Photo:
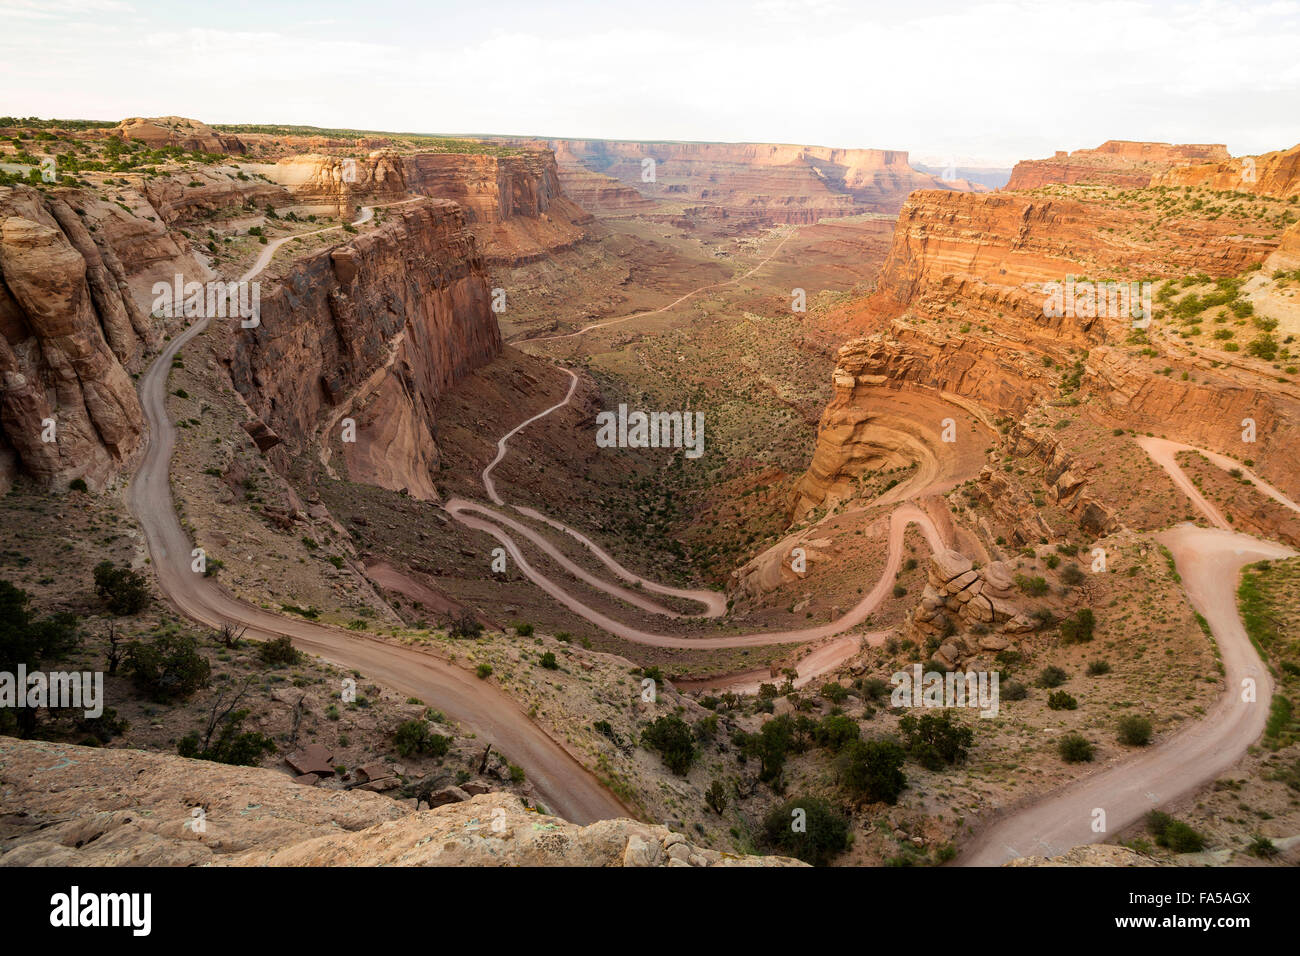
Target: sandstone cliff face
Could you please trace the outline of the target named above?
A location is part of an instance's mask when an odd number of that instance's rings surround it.
[[[446,201],[428,200],[391,208],[383,225],[343,246],[296,261],[273,289],[262,294],[260,327],[232,330],[226,359],[232,381],[254,413],[297,453],[305,453],[324,437],[326,446],[339,438],[342,418],[355,419],[357,440],[339,445],[351,479],[427,498],[437,497],[431,474],[438,462],[435,407],[439,397],[463,376],[494,358],[501,349],[500,331],[490,308],[489,285],[462,207]]]
[[[143,417],[127,367],[137,364],[144,350],[156,344],[158,334],[131,294],[128,273],[108,229],[90,232],[86,224],[109,217],[102,205],[73,190],[58,190],[48,196],[28,187],[0,188],[0,412],[0,486],[7,488],[18,473],[26,473],[46,488],[59,489],[78,477],[97,490],[115,475],[140,445]]]
[[[145,182],[145,195],[164,221],[169,225],[188,222],[201,214],[253,202],[260,208],[286,205],[291,198],[287,190],[280,185],[252,180],[241,180],[223,170],[200,168],[173,175],[152,177]]]
[[[0,866],[60,865],[67,866],[327,866],[803,866],[797,861],[779,857],[735,856],[699,847],[664,827],[626,819],[606,820],[584,827],[526,809],[514,795],[493,792],[424,811],[373,792],[316,789],[295,784],[288,774],[267,769],[237,767],[133,750],[103,749],[0,737],[0,792],[4,792],[6,817],[0,823]],[[196,828],[193,810],[203,808],[203,826]]]
[[[1280,198],[1289,198],[1300,194],[1300,144],[1289,149],[1270,152],[1255,156],[1231,158],[1221,157],[1212,162],[1174,168],[1155,178],[1152,185],[1184,186],[1252,193]]]
[[[1230,159],[1226,147],[1220,144],[1173,145],[1165,143],[1122,141],[1109,141],[1094,149],[1080,149],[1072,152],[1058,151],[1054,157],[1041,160],[1025,160],[1017,163],[1005,188],[1009,190],[1031,189],[1042,185],[1074,183],[1128,187],[1144,187],[1151,184],[1153,176],[1159,176],[1174,167],[1194,163],[1221,162]]]
[[[933,390],[973,403],[988,413],[1018,417],[1031,405],[1056,393],[1058,373],[1046,369],[1072,366],[1091,349],[1086,382],[1106,396],[1104,408],[1142,413],[1132,424],[1176,421],[1199,419],[1183,440],[1205,439],[1214,450],[1233,451],[1230,439],[1251,407],[1270,436],[1288,431],[1287,412],[1267,392],[1240,388],[1209,424],[1215,387],[1169,389],[1177,383],[1103,346],[1123,342],[1132,330],[1131,320],[1122,316],[1045,316],[1043,283],[1077,276],[1118,283],[1203,272],[1213,276],[1236,275],[1267,258],[1279,241],[1246,237],[1237,222],[1181,218],[1150,229],[1149,211],[1099,198],[1058,198],[1009,193],[978,195],[922,190],[911,194],[899,215],[892,244],[874,293],[826,319],[827,328],[858,337],[841,347],[834,375],[835,395],[823,416],[810,468],[796,488],[794,515],[838,497],[862,470],[883,467],[898,458],[924,463],[925,453],[902,435],[883,432],[873,404],[880,389]],[[1080,506],[1089,522],[1103,528],[1107,519]]]
[[[265,169],[268,177],[285,186],[297,202],[328,204],[350,212],[358,204],[392,202],[416,195],[456,201],[464,207],[468,225],[477,237],[479,251],[488,265],[515,265],[544,257],[583,240],[592,217],[563,193],[553,153],[542,149],[524,149],[515,155],[448,153],[404,153],[379,149],[347,168],[343,159],[313,155],[293,157]]]
[[[848,149],[778,144],[652,143],[554,139],[550,144],[563,168],[578,167],[618,179],[646,196],[701,205],[696,214],[730,218],[749,225],[801,224],[868,211],[894,214],[910,191],[921,188],[971,189],[965,182],[946,183],[940,178],[911,168],[906,151]],[[647,158],[655,161],[655,182],[643,182],[643,162]]]
[[[185,150],[212,153],[244,153],[247,149],[238,137],[217,132],[202,122],[184,117],[168,116],[152,118],[133,117],[122,120],[107,134],[121,138],[138,140],[153,148],[175,146]]]

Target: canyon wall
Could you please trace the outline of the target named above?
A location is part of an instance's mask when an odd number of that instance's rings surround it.
[[[1029,189],[1050,184],[1108,185],[1126,187],[1145,187],[1151,184],[1153,178],[1175,167],[1192,163],[1223,162],[1230,158],[1225,146],[1218,144],[1174,144],[1111,140],[1094,149],[1080,149],[1072,152],[1058,151],[1053,157],[1039,160],[1025,160],[1017,163],[1005,188],[1009,190]]]
[[[822,218],[839,217],[866,212],[895,214],[908,194],[917,188],[984,189],[962,181],[949,182],[911,167],[905,150],[848,149],[782,144],[733,143],[624,142],[596,140],[548,140],[563,169],[580,168],[616,179],[647,197],[687,205],[695,215],[718,219],[731,219],[742,225],[810,224]],[[645,182],[643,178],[644,160],[654,160],[654,182]]]
[[[493,359],[501,350],[500,332],[490,308],[490,287],[464,208],[450,201],[426,199],[392,208],[382,225],[344,245],[296,260],[272,290],[263,293],[259,328],[232,330],[225,360],[233,383],[253,412],[298,454],[307,453],[319,441],[327,448],[338,439],[343,417],[356,420],[356,441],[339,443],[350,479],[428,498],[436,497],[432,474],[439,461],[435,409],[438,398],[460,378]]]
[[[1153,185],[1182,186],[1253,193],[1280,198],[1289,198],[1300,195],[1300,144],[1289,149],[1270,152],[1259,155],[1233,158],[1225,157],[1213,162],[1174,168],[1155,178]]]
[[[147,354],[159,345],[160,332],[144,306],[150,281],[182,271],[202,272],[183,237],[171,236],[146,198],[127,189],[121,204],[101,200],[89,191],[57,189],[46,192],[21,186],[0,189],[0,404],[0,487],[7,488],[20,473],[54,491],[79,478],[97,490],[119,473],[140,445],[144,421],[129,372],[138,370]]]
[[[1073,276],[1120,283],[1205,273],[1213,277],[1238,275],[1276,253],[1284,239],[1252,237],[1236,219],[1179,217],[1153,226],[1155,214],[1141,203],[1123,203],[1081,193],[1078,198],[1040,197],[1006,192],[984,195],[924,190],[912,193],[899,214],[890,251],[873,294],[840,307],[825,319],[825,326],[851,339],[840,349],[834,374],[835,395],[822,416],[812,462],[791,497],[794,516],[839,496],[857,474],[880,463],[897,464],[883,449],[890,436],[873,427],[873,410],[883,389],[939,392],[953,400],[970,402],[986,414],[1018,417],[1037,402],[1058,398],[1062,369],[1076,369],[1080,383],[1098,395],[1089,412],[1113,424],[1148,429],[1214,450],[1256,458],[1270,479],[1289,488],[1281,450],[1294,436],[1296,404],[1263,383],[1233,383],[1199,369],[1200,384],[1154,373],[1151,362],[1120,349],[1133,332],[1131,319],[1118,315],[1047,316],[1043,283]],[[1240,442],[1241,420],[1255,418],[1261,442],[1245,455]],[[902,458],[924,465],[927,452],[899,448]]]
[[[543,149],[520,149],[513,154],[404,152],[378,150],[351,165],[341,158],[318,155],[296,156],[263,168],[265,176],[286,187],[296,202],[337,206],[348,215],[360,204],[393,203],[415,195],[456,201],[465,208],[468,227],[474,232],[480,254],[490,266],[511,266],[533,261],[576,244],[588,236],[593,217],[564,194],[553,153]]]

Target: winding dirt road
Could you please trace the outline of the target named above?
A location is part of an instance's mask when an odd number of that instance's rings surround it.
[[[632,814],[573,757],[526,716],[509,696],[461,668],[429,653],[389,644],[380,639],[267,612],[237,599],[214,580],[190,569],[192,544],[177,518],[169,484],[169,465],[177,434],[165,410],[166,385],[173,357],[209,325],[204,318],[173,339],[143,375],[138,390],[150,433],[141,462],[127,493],[128,506],[143,530],[161,591],[182,614],[210,627],[232,622],[247,627],[248,636],[264,640],[286,635],[302,650],[345,668],[354,669],[400,692],[432,702],[448,716],[474,729],[480,737],[524,767],[544,804],[570,821],[585,823]],[[251,280],[268,264],[275,249],[268,248],[242,280]],[[368,208],[356,224],[366,222],[372,214]]]
[[[1206,618],[1220,651],[1227,692],[1202,719],[1188,724],[1167,740],[1021,808],[1014,808],[978,835],[963,851],[957,862],[967,865],[997,865],[1020,856],[1053,856],[1078,845],[1100,841],[1139,820],[1148,811],[1202,788],[1237,763],[1264,730],[1273,691],[1272,678],[1254,650],[1237,611],[1236,592],[1239,569],[1252,562],[1296,556],[1291,548],[1231,531],[1219,512],[1202,496],[1175,461],[1176,452],[1201,450],[1170,441],[1143,437],[1137,441],[1217,527],[1208,530],[1186,522],[1155,537],[1171,551],[1191,605]],[[1298,512],[1299,506],[1251,474],[1263,492]],[[1247,470],[1229,458],[1201,451],[1218,467]],[[1096,810],[1105,811],[1105,832],[1092,831]]]

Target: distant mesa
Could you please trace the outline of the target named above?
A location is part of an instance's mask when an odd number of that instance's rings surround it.
[[[1225,144],[1173,144],[1153,142],[1111,140],[1094,149],[1079,149],[1072,152],[1060,150],[1051,158],[1038,160],[1024,160],[1016,164],[1006,186],[1008,190],[1030,189],[1049,184],[1113,185],[1131,188],[1151,186],[1153,178],[1167,172],[1175,167],[1196,163],[1216,163],[1231,160]]]

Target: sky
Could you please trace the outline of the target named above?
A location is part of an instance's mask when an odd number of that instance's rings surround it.
[[[1300,143],[1300,2],[1077,0],[855,3],[848,0],[648,0],[601,3],[473,0],[398,3],[387,0],[160,2],[152,0],[0,0],[0,115],[118,120],[128,116],[182,115],[213,123],[272,123],[428,133],[474,133],[647,140],[757,141],[909,150],[917,163],[1002,166],[1116,139],[1225,144],[1233,154],[1257,153]]]

